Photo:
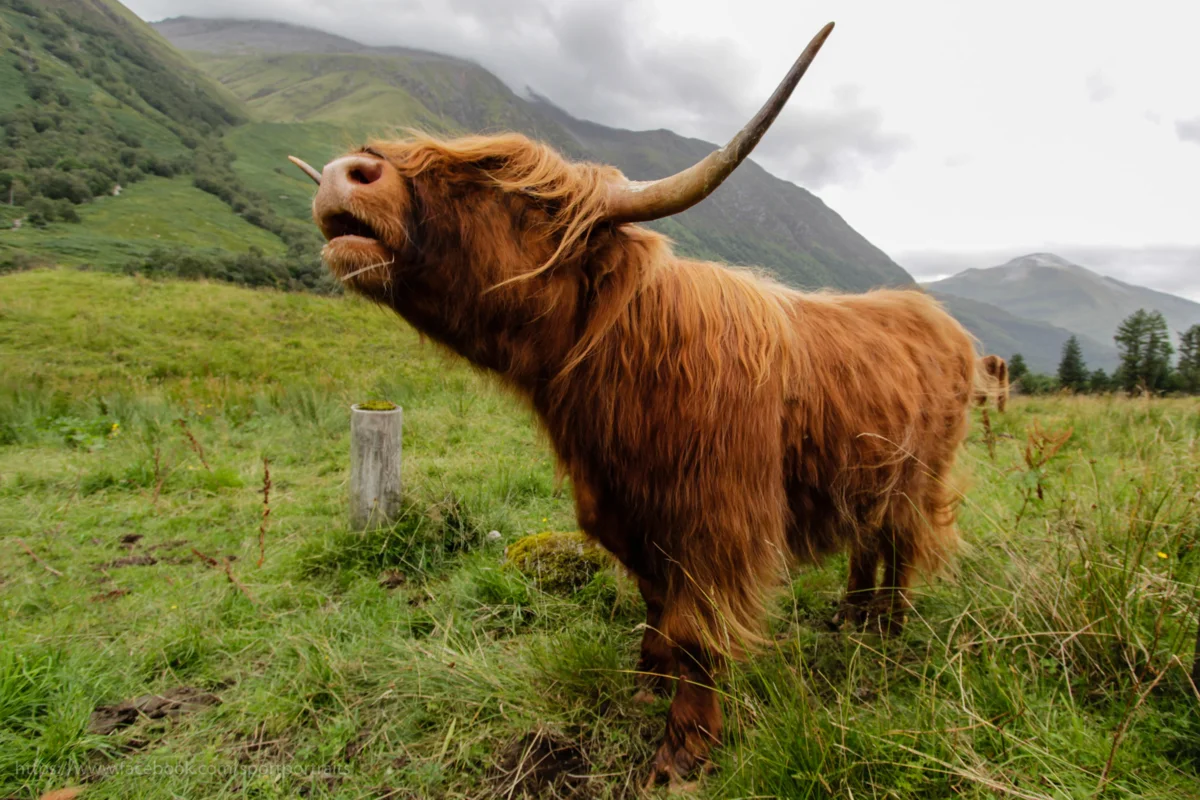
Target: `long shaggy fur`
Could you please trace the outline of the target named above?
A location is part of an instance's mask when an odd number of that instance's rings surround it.
[[[776,584],[791,557],[809,560],[845,547],[892,553],[914,567],[938,567],[954,548],[953,495],[947,480],[963,434],[976,357],[970,337],[929,295],[916,291],[881,290],[857,296],[800,293],[746,270],[679,258],[664,237],[640,227],[602,224],[604,189],[621,174],[611,167],[566,162],[549,148],[516,135],[442,141],[423,136],[402,143],[372,143],[412,184],[410,207],[371,209],[367,220],[388,219],[410,233],[387,301],[419,329],[507,380],[532,402],[577,490],[595,496],[595,521],[584,503],[582,524],[636,574],[666,586],[661,632],[673,641],[698,641],[731,655],[759,638],[765,590]]]
[[[663,668],[681,653],[699,663],[741,654],[760,639],[766,597],[793,561],[809,562],[844,548],[851,552],[851,590],[870,600],[881,561],[885,588],[874,599],[902,615],[903,591],[915,569],[937,569],[952,554],[957,540],[950,473],[966,427],[977,357],[970,337],[931,297],[919,291],[882,290],[854,296],[794,291],[754,272],[678,257],[663,236],[638,226],[603,222],[605,186],[623,176],[611,167],[566,162],[552,150],[518,135],[440,141],[427,137],[371,144],[407,181],[404,191],[356,199],[353,212],[383,233],[396,256],[387,281],[353,279],[350,286],[390,306],[425,334],[500,377],[530,403],[550,436],[561,470],[572,478],[580,524],[638,578],[649,612],[642,659]],[[673,708],[666,749],[702,751],[694,730]],[[684,702],[685,680],[676,701],[716,727],[708,695]]]

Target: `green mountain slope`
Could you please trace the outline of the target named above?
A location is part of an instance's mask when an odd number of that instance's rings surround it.
[[[259,121],[324,125],[320,134],[330,134],[329,125],[344,135],[387,134],[404,125],[444,132],[516,130],[553,144],[569,156],[613,163],[635,179],[653,179],[688,165],[716,147],[665,131],[623,131],[575,119],[543,101],[522,99],[484,68],[465,60],[403,48],[372,48],[285,24],[184,18],[157,22],[155,28],[245,102]],[[877,286],[910,284],[911,277],[812,194],[749,163],[739,170],[724,189],[696,208],[654,226],[676,238],[681,251],[696,256],[765,267],[792,285],[862,290]],[[283,169],[288,149],[241,131],[229,141],[243,162],[271,155]],[[269,175],[257,175],[241,164],[246,181],[270,196],[291,195],[300,183],[284,183]],[[335,140],[302,155],[315,161],[332,153],[343,142]],[[279,208],[295,215],[295,202]]]
[[[0,0],[0,204],[0,263],[10,265],[22,255],[48,261],[119,267],[168,243],[215,253],[258,249],[282,254],[284,246],[278,237],[250,224],[220,201],[196,188],[186,176],[197,171],[197,152],[213,149],[219,132],[247,118],[239,100],[201,72],[149,26],[118,3],[105,0]]]
[[[1001,266],[984,269],[971,269],[929,285],[931,290],[998,306],[1015,315],[1052,324],[1105,343],[1111,343],[1113,335],[1122,320],[1139,308],[1162,311],[1170,328],[1176,333],[1200,322],[1200,304],[1172,295],[1108,278],[1052,254],[1038,253],[1014,259]]]

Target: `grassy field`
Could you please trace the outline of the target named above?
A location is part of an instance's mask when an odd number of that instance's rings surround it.
[[[363,302],[196,283],[166,283],[61,269],[0,276],[0,796],[35,797],[40,791],[88,781],[85,798],[427,798],[632,797],[664,723],[665,704],[635,705],[632,673],[642,610],[635,588],[606,570],[574,593],[550,594],[502,565],[504,547],[527,533],[574,529],[569,484],[556,492],[549,453],[526,411],[484,379],[420,341],[397,319]],[[798,572],[774,608],[775,645],[722,681],[728,732],[715,769],[695,790],[699,797],[997,798],[1200,798],[1200,695],[1187,677],[1196,635],[1200,401],[1056,398],[1018,399],[984,431],[978,413],[965,456],[964,552],[953,573],[916,591],[916,617],[899,640],[828,630],[846,567],[842,558]],[[407,516],[391,529],[359,536],[345,528],[349,403],[379,397],[403,404]],[[152,693],[188,699],[178,713],[152,718],[107,708]],[[263,486],[266,469],[271,479],[265,523]]]
[[[150,177],[124,189],[119,197],[102,197],[77,208],[81,223],[55,223],[43,229],[26,226],[18,230],[0,230],[0,258],[7,252],[20,251],[37,254],[55,263],[95,266],[118,269],[143,257],[156,246],[177,246],[197,249],[209,253],[246,252],[253,246],[268,254],[282,254],[286,249],[278,237],[247,222],[235,214],[217,198],[194,187],[190,177],[166,178]]]

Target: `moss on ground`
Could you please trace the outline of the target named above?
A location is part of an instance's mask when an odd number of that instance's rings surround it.
[[[510,545],[505,552],[506,564],[530,578],[543,591],[560,594],[573,592],[588,584],[597,572],[616,563],[611,555],[580,531],[564,532],[547,531],[524,537]]]

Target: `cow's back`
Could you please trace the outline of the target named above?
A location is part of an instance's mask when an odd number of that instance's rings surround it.
[[[943,480],[966,433],[968,403],[973,382],[975,350],[971,336],[931,298],[921,292],[882,290],[861,295],[798,295],[793,317],[798,335],[794,381],[786,393],[785,448],[793,509],[803,529],[809,517],[822,520],[823,530],[811,530],[813,554],[830,548],[846,533],[824,529],[832,525],[876,527],[885,524],[892,506],[898,501],[913,504],[935,491],[930,482]]]

